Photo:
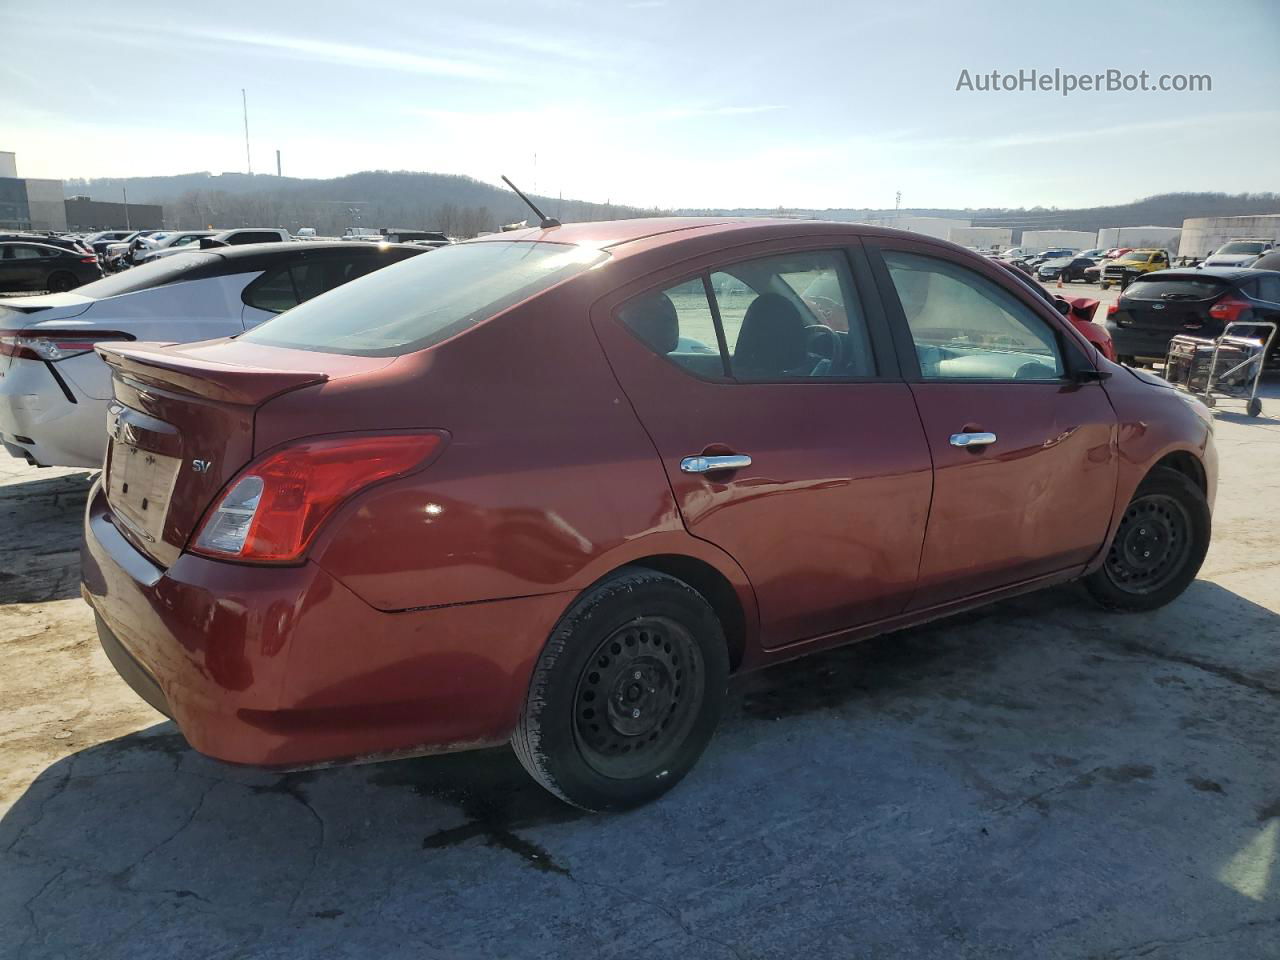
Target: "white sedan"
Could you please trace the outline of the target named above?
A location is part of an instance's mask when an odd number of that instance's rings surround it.
[[[305,300],[385,266],[428,252],[422,247],[355,242],[298,244],[289,242],[186,252],[80,287],[73,292],[0,300],[0,442],[11,455],[41,466],[100,467],[106,446],[106,408],[112,392],[110,370],[92,348],[96,342],[127,340],[189,342],[238,334]]]

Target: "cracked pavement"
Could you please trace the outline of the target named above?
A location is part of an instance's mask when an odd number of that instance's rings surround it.
[[[77,596],[76,553],[88,473],[0,465],[0,958],[224,958],[716,957],[1211,958],[1280,957],[1280,408],[1280,384],[1269,384],[1264,419],[1219,414],[1221,477],[1213,545],[1201,577],[1178,603],[1148,616],[1114,616],[1095,610],[1075,587],[1055,590],[737,679],[722,729],[692,776],[660,803],[622,816],[590,816],[568,808],[533,784],[506,750],[281,775],[221,765],[191,752],[178,732],[118,681],[97,644],[89,611]]]

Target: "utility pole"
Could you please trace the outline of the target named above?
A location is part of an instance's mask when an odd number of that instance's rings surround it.
[[[127,191],[127,187],[122,186],[122,193],[125,217],[126,227],[127,230],[131,230],[130,217],[128,208]]]
[[[252,171],[249,138],[249,129],[247,115],[247,95],[245,89],[242,87],[242,102],[244,125],[247,172],[251,177]]]
[[[278,148],[276,151],[277,169],[277,176],[280,177],[282,176],[281,169],[281,152]]]

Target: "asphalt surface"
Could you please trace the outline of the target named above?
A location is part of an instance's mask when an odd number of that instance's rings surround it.
[[[227,767],[201,757],[117,679],[97,646],[88,609],[78,598],[75,552],[88,473],[32,469],[0,458],[0,958],[413,958],[662,957],[1280,958],[1280,383],[1269,386],[1264,419],[1219,413],[1222,472],[1213,546],[1200,580],[1176,604],[1148,616],[1099,613],[1076,588],[1062,588],[736,680],[728,716],[701,765],[661,802],[627,815],[589,816],[566,807],[531,783],[507,750],[286,775]]]

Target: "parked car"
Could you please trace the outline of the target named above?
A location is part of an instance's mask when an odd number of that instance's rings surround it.
[[[1264,255],[1252,264],[1252,269],[1280,270],[1280,250],[1274,250]]]
[[[674,218],[536,228],[448,246],[320,296],[237,338],[189,345],[100,344],[115,373],[110,452],[86,510],[82,585],[109,657],[132,688],[176,722],[195,749],[231,762],[282,767],[511,743],[530,774],[559,797],[586,809],[619,809],[656,798],[691,770],[719,720],[727,676],[1081,576],[1104,607],[1143,611],[1171,601],[1194,577],[1207,545],[1216,471],[1209,410],[1152,377],[1105,361],[1049,303],[999,267],[952,244],[863,225],[814,221],[733,221]],[[811,307],[802,294],[823,280],[839,301]],[[838,309],[846,332],[821,320]]]
[[[239,228],[206,234],[202,231],[198,231],[201,235],[197,240],[200,250],[226,246],[236,246],[267,243],[275,243],[293,240],[287,230],[271,228]],[[148,262],[174,255],[183,251],[183,247],[174,246],[157,249],[147,257]]]
[[[136,253],[134,259],[134,265],[150,262],[155,259],[155,254],[166,250],[172,253],[180,251],[188,251],[199,248],[199,242],[202,238],[218,236],[219,231],[205,230],[192,230],[190,231],[176,231],[165,234],[162,238],[154,240]]]
[[[92,252],[82,241],[77,238],[35,233],[0,233],[0,242],[8,242],[31,243],[57,247],[82,254]]]
[[[1171,257],[1167,249],[1133,249],[1102,267],[1101,278],[1101,287],[1106,290],[1113,284],[1117,284],[1123,289],[1137,277],[1146,273],[1168,269],[1171,264]]]
[[[1234,238],[1223,245],[1203,261],[1202,267],[1252,267],[1260,257],[1276,249],[1276,241],[1270,238]]]
[[[96,257],[84,251],[41,243],[0,241],[0,291],[11,292],[36,290],[55,291],[67,291],[101,278],[102,272]]]
[[[1210,338],[1220,335],[1227,322],[1260,320],[1280,322],[1280,271],[1202,267],[1163,271],[1139,277],[1125,289],[1116,303],[1109,306],[1106,323],[1121,361],[1131,364],[1140,359],[1164,360],[1171,337],[1181,334]],[[1277,343],[1265,360],[1271,366],[1277,362]]]
[[[1094,261],[1081,257],[1069,256],[1046,261],[1037,268],[1037,277],[1043,281],[1052,281],[1061,278],[1064,282],[1085,281],[1085,272],[1089,267],[1094,266]]]
[[[234,335],[356,277],[423,252],[422,248],[345,243],[299,245],[290,243],[190,252],[108,277],[67,294],[0,301],[0,440],[11,455],[45,466],[101,467],[107,441],[103,429],[111,393],[109,369],[93,351],[94,342],[148,340],[183,342]]]
[[[132,238],[138,231],[126,230],[110,230],[97,232],[84,238],[82,242],[93,252],[101,258],[105,255],[107,246],[113,243]]]
[[[1075,257],[1075,251],[1069,248],[1051,248],[1024,259],[1035,270],[1048,261],[1053,260],[1071,257]]]

